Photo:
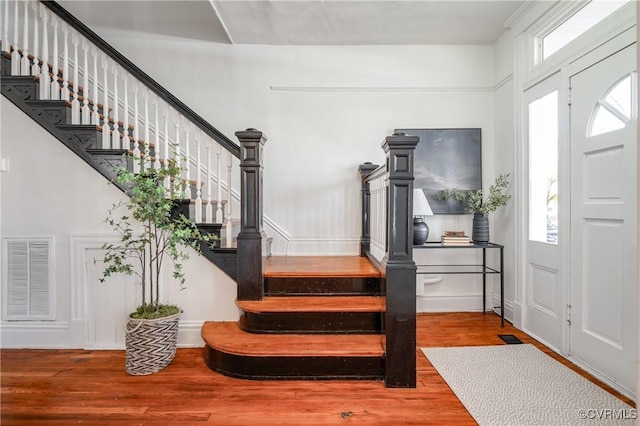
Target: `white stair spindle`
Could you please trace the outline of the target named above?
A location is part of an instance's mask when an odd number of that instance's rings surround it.
[[[221,157],[222,153],[222,147],[218,143],[216,154],[216,188],[217,192],[216,196],[217,204],[216,212],[215,223],[223,223],[222,197],[222,180],[221,167],[222,161]]]
[[[164,124],[163,128],[164,132],[163,138],[163,142],[164,164],[165,169],[170,166],[169,138],[169,134],[168,117],[169,113],[168,110],[168,106],[165,104],[163,115],[163,120]],[[168,176],[164,182],[165,193],[170,195],[171,186],[171,182]]]
[[[113,123],[113,130],[111,133],[111,145],[113,149],[122,149],[120,138],[119,121],[119,102],[120,104],[118,89],[118,67],[114,64],[112,72],[113,72]]]
[[[133,169],[134,173],[140,172],[140,158],[139,137],[139,133],[138,129],[139,125],[138,104],[138,87],[137,82],[134,81],[133,84],[134,85],[133,90],[134,103],[133,118],[133,147]]]
[[[21,63],[21,57],[18,51],[19,41],[19,27],[20,29],[19,20],[19,6],[17,2],[13,2],[13,9],[14,13],[13,22],[13,41],[14,43],[13,50],[11,53],[11,75],[15,76],[20,75]],[[5,1],[5,5],[7,5],[11,2]]]
[[[72,124],[80,124],[80,108],[79,101],[78,62],[78,46],[79,40],[77,32],[74,31],[72,34],[72,43],[74,50],[74,55],[73,64],[74,68],[73,77],[73,89],[72,112]]]
[[[174,151],[174,159],[175,165],[178,169],[181,167],[181,163],[180,144],[180,118],[179,115],[174,123],[175,132]],[[182,185],[180,181],[181,177],[180,175],[174,177],[173,188],[172,190],[174,194],[180,194]]]
[[[212,141],[210,139],[206,148],[207,154],[206,165],[207,175],[206,179],[207,193],[207,201],[205,209],[205,223],[213,223],[212,190],[211,179],[212,181],[211,152],[211,145]]]
[[[99,78],[98,55],[98,51],[96,47],[92,47],[93,67],[93,90],[91,91],[93,98],[93,106],[90,123],[91,124],[98,126],[100,125],[100,115],[98,110],[99,92],[99,84],[98,86]]]
[[[233,160],[232,154],[227,150],[227,198],[225,216],[225,231],[226,247],[233,247],[233,229],[231,220],[232,210],[231,183]]]
[[[29,45],[29,5],[27,1],[24,2],[23,29],[22,52],[20,75],[25,76],[31,75],[30,62],[28,51]]]
[[[128,84],[128,80],[129,74],[122,69],[123,79],[123,126],[122,149],[130,150],[131,146],[129,135],[129,117]]]
[[[50,99],[55,100],[60,100],[60,86],[58,78],[59,70],[59,48],[58,33],[59,19],[51,14],[51,20],[53,37],[53,41],[52,45],[53,49],[52,62],[52,80],[50,86]]]
[[[90,124],[89,95],[89,82],[88,77],[89,73],[88,64],[88,55],[89,43],[87,40],[83,40],[82,46],[83,54],[83,90],[82,111],[81,118],[82,124]]]
[[[50,88],[49,65],[48,59],[49,57],[48,28],[48,23],[49,13],[47,9],[44,5],[40,4],[40,12],[43,23],[42,46],[42,59],[43,63],[41,68],[40,77],[40,99],[50,99]]]
[[[2,45],[1,50],[4,52],[10,52],[10,45],[8,37],[9,33],[9,27],[8,29],[9,19],[8,17],[9,13],[9,2],[4,0],[3,5],[3,28]]]
[[[102,113],[103,117],[102,124],[102,149],[109,149],[111,140],[109,121],[109,104],[108,81],[108,71],[109,65],[108,58],[105,54],[102,57],[103,81],[103,102]]]
[[[195,223],[202,223],[202,180],[200,176],[201,170],[200,142],[202,135],[200,131],[198,136],[195,141],[196,149],[196,189],[195,212]]]
[[[69,86],[69,45],[68,41],[69,29],[68,25],[63,24],[63,35],[64,33],[63,42],[63,72],[62,79],[61,100],[69,101],[70,94],[68,84]]]
[[[190,124],[187,120],[185,134],[185,164],[184,195],[184,199],[193,199],[190,181],[191,176],[190,159],[191,161],[190,152]]]
[[[34,30],[33,41],[34,46],[33,49],[33,54],[34,60],[31,69],[31,75],[40,77],[39,52],[39,29],[38,8],[39,2],[32,2],[33,16],[33,26]]]
[[[154,127],[155,131],[154,138],[155,153],[154,158],[153,167],[155,170],[159,170],[161,166],[160,159],[161,155],[160,142],[160,133],[159,110],[158,112],[159,106],[159,101],[157,97],[153,100],[154,110]]]
[[[146,88],[142,94],[144,102],[144,143],[143,164],[143,168],[146,170],[151,167],[150,150],[150,140],[149,119],[148,102],[149,92]]]

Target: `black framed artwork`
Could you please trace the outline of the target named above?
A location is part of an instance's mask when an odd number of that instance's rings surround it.
[[[415,174],[414,188],[422,188],[434,214],[465,214],[465,204],[454,200],[440,200],[437,195],[439,191],[456,188],[462,190],[471,190],[482,189],[482,151],[481,128],[461,128],[459,129],[396,129],[395,132],[402,132],[412,136],[419,136],[420,140],[415,151],[414,175]]]

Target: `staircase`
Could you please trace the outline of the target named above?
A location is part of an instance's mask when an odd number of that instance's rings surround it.
[[[64,100],[39,100],[40,82],[36,77],[8,75],[4,73],[10,66],[11,57],[7,52],[3,52],[0,60],[2,64],[2,75],[1,88],[2,94],[102,175],[126,193],[126,188],[119,185],[116,180],[116,169],[121,166],[133,170],[136,157],[132,153],[132,149],[126,149],[100,148],[100,142],[102,131],[101,126],[94,125],[72,124],[72,103]],[[209,259],[231,277],[235,279],[237,266],[237,250],[233,248],[210,248],[205,244],[201,244],[203,255]],[[198,228],[205,234],[213,234],[220,238],[223,224],[219,223],[197,223]],[[183,213],[189,218],[192,200],[186,198],[175,208],[175,214]],[[195,182],[189,181],[193,191]],[[154,147],[150,145],[152,155]],[[144,145],[144,141],[136,143]],[[122,122],[119,128],[122,132]]]
[[[384,379],[384,358],[383,319],[385,300],[380,293],[380,273],[365,257],[272,257],[266,262],[265,281],[265,297],[258,301],[236,301],[242,313],[239,323],[204,323],[202,335],[205,342],[205,361],[211,369],[235,377],[258,379]]]
[[[369,165],[360,168],[363,178],[363,247],[361,256],[299,257],[270,257],[270,240],[262,232],[262,148],[267,138],[253,129],[236,133],[241,145],[236,145],[174,97],[54,2],[35,2],[28,0],[24,5],[24,16],[33,6],[35,26],[41,20],[42,32],[47,34],[47,22],[66,22],[64,39],[71,30],[75,53],[73,74],[68,69],[67,45],[63,55],[54,44],[53,61],[47,53],[31,55],[8,42],[8,28],[3,34],[0,64],[2,94],[106,178],[114,182],[116,166],[125,166],[134,171],[147,167],[159,167],[173,156],[187,159],[188,197],[177,206],[175,212],[191,218],[203,232],[222,236],[223,246],[214,249],[201,245],[204,255],[237,282],[240,319],[237,323],[207,322],[202,329],[205,362],[213,370],[230,376],[252,379],[361,379],[384,380],[389,387],[415,387],[415,265],[411,259],[410,226],[411,187],[413,179],[412,152],[417,142],[410,137],[394,136],[386,139],[382,146],[388,156],[388,171]],[[115,61],[113,77],[86,69],[90,55],[84,50],[84,69],[77,53],[76,31],[104,51]],[[388,193],[393,202],[377,201],[385,213],[374,214],[370,207],[369,174],[376,175],[384,181],[381,193]],[[234,156],[240,160],[242,198],[233,192],[230,183]],[[216,164],[210,165],[211,152],[207,147],[207,161],[201,161],[201,141],[208,146],[217,144]],[[118,97],[117,87],[135,83],[134,100]],[[238,234],[234,236],[231,212],[237,210],[243,219]],[[370,234],[375,227],[379,232],[378,253],[369,249]],[[144,106],[139,108],[137,86],[145,84]],[[9,13],[8,2],[4,2],[5,16],[14,16],[14,26],[27,20]],[[149,113],[148,96],[154,96],[155,118]],[[200,139],[189,141],[189,127],[200,133]],[[164,101],[167,105],[163,120],[158,118],[159,105]],[[138,80],[134,83],[121,75],[123,69]],[[64,55],[64,66],[60,70],[57,60]],[[372,217],[387,219],[373,224]],[[179,118],[169,127],[170,116]],[[387,222],[396,224],[392,233]],[[23,3],[13,2],[16,9]]]

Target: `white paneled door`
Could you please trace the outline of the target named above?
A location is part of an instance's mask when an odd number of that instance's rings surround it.
[[[569,352],[572,359],[609,379],[633,394],[637,393],[638,343],[638,240],[638,236],[637,98],[636,45],[634,44],[571,76],[571,141],[571,256]]]
[[[559,76],[555,75],[536,85],[525,92],[526,109],[525,118],[527,133],[527,143],[528,163],[526,167],[527,185],[525,190],[526,214],[526,237],[525,292],[523,296],[523,326],[526,331],[549,346],[558,351],[562,349],[563,325],[565,312],[562,288],[562,278],[563,274],[560,241],[564,241],[566,231],[558,226],[558,216],[565,213],[560,211],[558,185],[563,176],[559,175],[559,125],[560,103]]]

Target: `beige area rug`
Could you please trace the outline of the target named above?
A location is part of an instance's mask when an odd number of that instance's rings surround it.
[[[514,345],[438,348],[422,348],[424,354],[477,422],[482,426],[489,425],[635,425],[636,411],[630,406],[529,344]]]

